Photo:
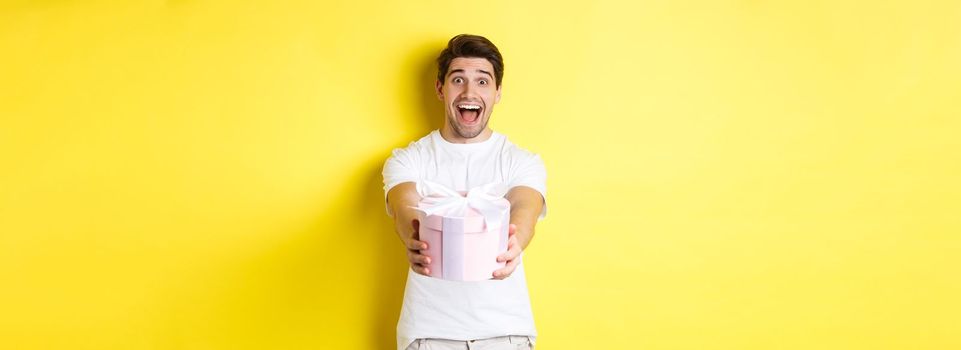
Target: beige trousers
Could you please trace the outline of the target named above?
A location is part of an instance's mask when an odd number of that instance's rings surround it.
[[[465,341],[460,341],[440,339],[419,339],[414,341],[406,350],[516,350],[520,349],[527,350],[532,350],[533,346],[528,336],[503,336],[498,337]]]

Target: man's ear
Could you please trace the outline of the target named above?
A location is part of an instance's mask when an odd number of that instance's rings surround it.
[[[495,99],[494,102],[495,104],[499,102],[501,98],[501,91],[502,87],[498,87],[496,91]]]
[[[438,98],[442,101],[444,100],[443,90],[442,92],[443,85],[440,80],[435,80],[435,91]]]

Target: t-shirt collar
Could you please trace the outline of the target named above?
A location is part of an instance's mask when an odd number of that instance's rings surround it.
[[[500,134],[494,131],[488,139],[480,142],[472,143],[452,143],[443,138],[438,128],[432,132],[432,138],[434,138],[435,143],[445,148],[460,150],[473,150],[487,147],[493,144]]]

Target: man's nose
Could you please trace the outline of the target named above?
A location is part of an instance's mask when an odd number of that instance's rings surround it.
[[[477,88],[470,83],[466,83],[468,84],[464,84],[464,88],[463,93],[465,96],[470,97],[474,96]]]

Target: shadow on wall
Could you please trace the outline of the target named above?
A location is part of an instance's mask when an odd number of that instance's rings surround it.
[[[370,334],[375,343],[377,349],[390,349],[396,347],[395,333],[396,325],[402,303],[407,270],[406,255],[402,245],[394,232],[392,219],[387,216],[385,208],[381,166],[375,166],[366,172],[367,176],[358,211],[359,216],[358,221],[370,225],[365,233],[373,235],[368,241],[373,242],[370,256],[376,261],[372,270],[374,283],[371,303],[373,315],[369,318],[372,322]]]
[[[366,172],[367,180],[362,194],[361,222],[367,222],[373,225],[369,233],[375,234],[374,255],[377,260],[374,279],[376,289],[372,303],[374,312],[371,336],[376,340],[376,349],[390,349],[396,347],[396,325],[401,307],[408,268],[406,253],[400,240],[395,233],[392,219],[387,216],[384,199],[382,169],[383,164],[390,155],[390,150],[385,150],[382,158],[374,162],[376,166]],[[404,76],[398,92],[400,96],[411,96],[410,92],[413,88],[419,101],[414,109],[402,114],[410,116],[409,122],[421,126],[415,139],[403,141],[394,147],[405,147],[409,143],[443,126],[444,107],[435,94],[434,85],[436,78],[436,57],[446,44],[446,40],[431,42],[413,50],[404,65],[409,74]]]
[[[278,342],[288,341],[291,348],[307,342],[322,348],[347,348],[347,344],[367,343],[376,349],[392,349],[396,347],[396,325],[400,311],[408,268],[405,249],[394,231],[392,220],[386,214],[383,189],[382,168],[392,149],[385,149],[371,159],[355,162],[354,181],[331,186],[342,189],[317,198],[320,203],[338,203],[347,211],[322,212],[301,231],[291,233],[290,238],[259,251],[220,270],[202,271],[206,287],[192,286],[188,291],[172,290],[168,292],[180,301],[164,316],[165,327],[158,336],[168,348],[182,348],[201,338],[209,348],[278,348]],[[446,41],[417,47],[398,68],[405,74],[397,91],[400,96],[417,99],[398,115],[412,126],[401,133],[409,136],[412,129],[417,139],[443,124],[443,106],[434,93],[435,59]],[[361,330],[369,339],[346,339],[336,330],[354,326],[340,321],[336,313],[353,311],[351,303],[366,303],[372,314],[360,318],[370,320]],[[370,269],[359,271],[347,267],[349,259],[368,259],[373,262]],[[366,249],[353,255],[340,248],[349,234],[350,245]],[[357,288],[369,288],[370,299],[357,299]],[[401,140],[391,147],[403,147],[415,139]],[[331,228],[351,227],[351,232],[330,232]],[[217,324],[204,323],[210,318],[228,320]],[[218,334],[244,334],[242,337],[214,337]],[[197,305],[205,306],[197,311]]]
[[[438,98],[435,91],[435,84],[437,72],[436,59],[440,52],[446,45],[446,39],[429,42],[415,49],[404,63],[404,67],[407,73],[402,77],[398,90],[399,96],[413,96],[410,91],[416,91],[417,104],[415,110],[405,111],[407,115],[411,116],[410,121],[423,127],[418,138],[433,130],[438,129],[443,125],[444,109],[443,103]],[[405,140],[400,146],[405,146],[410,142],[416,140]]]

